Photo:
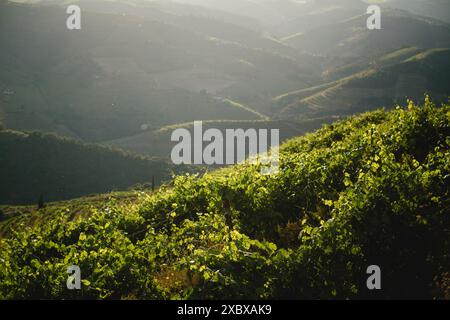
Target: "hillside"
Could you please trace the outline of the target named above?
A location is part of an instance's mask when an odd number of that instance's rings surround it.
[[[97,193],[102,193],[114,190],[126,190],[134,185],[147,183],[149,187],[154,177],[156,186],[171,178],[172,171],[181,171],[183,167],[176,167],[161,159],[153,158],[136,157],[119,150],[92,144],[86,144],[76,140],[61,138],[55,135],[36,132],[22,132],[0,129],[0,204],[37,204],[41,194],[45,202],[72,198]]]
[[[3,116],[6,127],[16,130],[38,130],[56,133],[90,142],[108,141],[139,134],[143,125],[156,129],[168,125],[197,120],[259,120],[254,112],[221,101],[223,97],[237,97],[244,103],[250,102],[249,107],[258,111],[260,104],[254,102],[302,86],[310,81],[297,75],[306,73],[311,74],[313,57],[305,61],[297,57],[296,50],[244,27],[202,15],[201,11],[194,15],[190,12],[182,13],[181,7],[142,2],[136,7],[124,1],[110,2],[106,6],[103,1],[83,1],[83,29],[71,32],[65,28],[66,15],[60,5],[21,5],[0,1],[0,40],[2,47],[0,54],[0,112]]]
[[[296,3],[295,10],[291,10],[290,13],[282,23],[276,25],[273,29],[275,34],[282,39],[291,37],[295,35],[299,35],[313,29],[320,27],[329,26],[349,19],[362,14],[366,11],[368,5],[359,0],[341,0],[339,1],[329,0],[297,2],[291,1],[291,3]]]
[[[279,175],[262,176],[258,166],[247,164],[235,166],[199,176],[180,176],[153,195],[141,194],[143,200],[119,206],[114,199],[103,208],[84,209],[83,218],[72,220],[68,203],[60,203],[60,209],[52,208],[52,217],[34,225],[22,219],[21,227],[0,242],[0,298],[93,298],[110,299],[287,298],[291,299],[346,298],[448,298],[449,253],[450,167],[450,106],[436,107],[427,99],[424,106],[409,106],[388,112],[380,110],[355,117],[327,126],[314,133],[290,141],[282,146]],[[373,263],[379,265],[383,273],[383,290],[369,292],[366,287],[366,268]],[[73,264],[81,267],[83,291],[70,291],[65,289],[67,266]],[[30,214],[35,221],[40,212]]]
[[[447,102],[450,91],[450,80],[448,72],[450,68],[450,49],[439,49],[419,50],[415,48],[406,48],[386,54],[373,61],[371,65],[363,69],[361,65],[356,63],[330,72],[331,75],[350,73],[350,75],[323,85],[288,93],[275,98],[275,103],[279,109],[279,113],[282,118],[290,118],[294,116],[303,118],[350,114],[376,109],[380,106],[388,106],[402,102],[409,98],[415,101],[421,100],[425,94],[432,94],[436,102]]]
[[[416,47],[403,47],[380,54],[352,59],[350,62],[341,63],[337,65],[330,64],[323,73],[322,75],[325,81],[329,82],[338,80],[358,73],[374,67],[378,68],[387,67],[399,63],[420,53],[427,51],[431,49],[420,49]]]
[[[450,26],[444,22],[420,16],[402,10],[384,9],[382,15],[382,29],[374,31],[366,28],[367,15],[363,12],[346,20],[332,24],[318,27],[299,34],[294,34],[288,37],[284,38],[283,42],[298,49],[306,52],[335,57],[357,58],[367,56],[373,56],[404,47],[432,48],[441,47],[450,47]]]
[[[416,14],[433,18],[441,20],[447,23],[450,23],[450,13],[448,9],[448,0],[390,0],[381,4],[381,5],[393,8],[399,8],[397,9],[407,10]]]
[[[338,1],[330,0],[307,0],[303,1],[289,0],[259,0],[255,1],[243,0],[175,0],[176,2],[189,4],[235,14],[237,13],[241,16],[256,22],[255,25],[279,38],[289,34],[290,31],[295,32],[303,31],[310,28],[337,22],[343,18],[347,18],[364,12],[365,8],[365,4],[360,0],[342,0]]]
[[[278,120],[259,120],[247,121],[243,120],[237,121],[228,121],[224,120],[214,121],[205,121],[202,123],[203,131],[213,128],[220,130],[224,136],[227,130],[243,129],[244,130],[253,129],[257,130],[264,129],[268,130],[275,129],[281,130],[279,132],[280,143],[290,138],[311,132],[319,128],[324,124],[333,122],[337,117],[322,117],[324,118],[311,119],[300,121]],[[179,128],[185,128],[193,135],[193,121],[186,123],[182,123],[171,126],[166,126],[156,130],[149,130],[139,134],[115,140],[104,142],[104,144],[123,149],[133,153],[166,158],[170,158],[171,151],[179,142],[171,142],[171,135],[174,129]],[[226,149],[224,155],[226,158]]]

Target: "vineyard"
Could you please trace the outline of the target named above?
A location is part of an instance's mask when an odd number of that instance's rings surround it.
[[[450,297],[450,196],[450,105],[436,106],[428,99],[420,107],[410,102],[408,107],[388,111],[380,110],[349,118],[283,144],[280,151],[280,172],[275,176],[261,175],[258,165],[243,164],[199,175],[184,175],[176,177],[153,194],[137,193],[131,202],[123,203],[116,199],[105,198],[101,206],[84,204],[81,214],[74,216],[64,202],[52,206],[51,211],[45,209],[1,220],[11,226],[0,241],[0,299],[79,299],[265,299],[430,298],[445,299]],[[379,265],[382,271],[382,290],[373,293],[366,288],[367,266]],[[70,264],[80,266],[82,278],[82,290],[67,290],[67,268]]]

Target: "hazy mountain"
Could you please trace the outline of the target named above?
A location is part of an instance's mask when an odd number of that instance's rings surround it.
[[[397,8],[410,11],[415,14],[420,15],[426,16],[441,20],[445,22],[450,23],[450,19],[449,0],[390,0],[380,5],[388,7]]]
[[[190,4],[200,6],[232,13],[239,13],[239,15],[253,19],[259,22],[259,24],[265,27],[283,22],[286,18],[282,11],[277,10],[272,7],[271,4],[277,2],[277,8],[280,8],[279,3],[284,4],[290,1],[284,1],[262,0],[258,1],[246,0],[176,0],[176,2]]]
[[[257,119],[253,113],[222,102],[214,97],[223,89],[239,83],[255,83],[254,90],[248,94],[254,96],[269,91],[283,79],[290,87],[300,86],[305,81],[292,76],[300,72],[301,66],[295,59],[279,52],[290,49],[272,40],[264,39],[252,31],[242,32],[241,27],[228,26],[218,22],[215,31],[228,30],[228,36],[222,34],[220,39],[210,26],[213,22],[205,18],[194,19],[188,29],[181,26],[190,24],[186,17],[179,17],[178,25],[136,16],[90,12],[83,12],[83,28],[79,31],[68,31],[65,27],[65,14],[62,10],[54,7],[2,5],[0,37],[5,49],[0,54],[3,70],[0,76],[0,85],[3,91],[10,93],[2,96],[0,108],[3,112],[8,127],[24,130],[38,130],[53,131],[91,141],[107,140],[138,133],[143,124],[155,128],[170,124],[195,120],[227,119],[232,120]],[[225,39],[233,39],[233,31],[242,43]],[[262,78],[266,81],[262,84],[257,81]]]
[[[286,94],[276,98],[281,117],[292,118],[293,115],[303,118],[322,116],[350,114],[369,110],[383,106],[390,106],[396,103],[404,104],[408,98],[419,102],[426,94],[431,94],[437,102],[447,102],[450,91],[450,77],[448,71],[450,67],[450,49],[429,49],[412,56],[398,63],[393,62],[408,50],[401,50],[384,56],[373,63],[371,67],[353,75],[319,86]],[[417,53],[413,48],[408,51]]]
[[[302,51],[323,55],[337,57],[361,57],[381,54],[398,48],[415,46],[421,48],[450,47],[450,26],[440,21],[413,15],[407,12],[398,10],[384,10],[382,14],[381,24],[382,30],[370,30],[366,28],[367,15],[362,15],[354,17],[350,19],[327,26],[322,26],[300,34],[295,34],[284,39],[284,42]]]
[[[290,31],[300,32],[313,26],[325,25],[339,20],[343,17],[348,17],[365,12],[366,5],[360,0],[305,0],[301,1],[291,0],[174,0],[180,3],[186,3],[231,13],[239,13],[239,15],[258,21],[260,26],[270,33],[281,35]]]
[[[368,5],[358,0],[343,0],[339,1],[329,0],[317,0],[315,1],[306,1],[303,3],[298,3],[296,12],[283,22],[277,25],[272,28],[274,34],[281,38],[288,37],[292,37],[295,35],[299,35],[309,30],[322,26],[328,26],[343,21],[347,20],[353,17],[363,15],[366,11]]]

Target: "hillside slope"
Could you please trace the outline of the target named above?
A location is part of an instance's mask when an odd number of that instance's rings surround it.
[[[172,170],[182,170],[180,166],[176,168],[164,160],[156,158],[146,158],[133,156],[118,149],[114,149],[92,144],[85,144],[74,140],[61,138],[54,135],[35,132],[22,132],[0,129],[0,204],[22,204],[37,203],[42,194],[44,202],[73,198],[94,193],[102,193],[114,190],[123,190],[139,183],[152,183],[153,176],[157,185],[164,181],[170,179]]]
[[[401,10],[385,9],[382,13],[382,30],[369,30],[366,25],[367,17],[364,11],[360,15],[329,25],[317,27],[304,33],[296,34],[285,38],[283,42],[302,51],[334,57],[342,57],[355,58],[380,54],[403,47],[433,48],[450,46],[450,26],[438,20],[415,15]]]
[[[380,4],[383,6],[402,9],[403,10],[407,10],[416,14],[442,20],[447,23],[450,23],[450,13],[448,9],[449,4],[447,0],[390,0]]]
[[[107,298],[111,299],[202,298],[222,299],[233,298],[448,298],[450,210],[450,106],[435,107],[427,100],[424,106],[368,113],[325,127],[313,134],[289,141],[281,148],[280,173],[274,176],[260,175],[260,166],[247,164],[235,166],[200,176],[181,176],[152,196],[144,195],[143,201],[135,205],[119,206],[113,200],[103,209],[96,209],[87,213],[84,219],[69,221],[65,203],[45,222],[28,229],[25,224],[10,236],[0,242],[0,298]],[[382,290],[368,291],[366,285],[366,268],[374,263],[382,269]],[[67,266],[74,264],[81,267],[83,291],[66,290]]]
[[[108,141],[140,133],[143,124],[156,128],[168,125],[197,120],[254,120],[259,118],[255,113],[222,101],[215,96],[239,96],[248,100],[272,93],[273,88],[284,87],[276,91],[303,86],[305,80],[298,77],[305,69],[297,59],[295,50],[277,41],[263,37],[257,32],[212,18],[175,11],[176,6],[166,8],[163,4],[140,4],[136,7],[125,1],[104,2],[89,0],[84,7],[82,30],[70,31],[65,28],[67,15],[62,5],[20,5],[0,1],[0,40],[2,47],[0,54],[0,110],[6,127],[20,131],[38,130],[57,133],[91,142]],[[238,89],[243,85],[247,86],[244,91]],[[221,94],[227,88],[227,94]]]
[[[316,117],[337,114],[353,114],[358,112],[372,110],[381,106],[390,106],[403,101],[409,98],[415,101],[421,100],[425,94],[431,94],[436,102],[447,102],[450,92],[450,77],[448,71],[450,67],[450,49],[443,49],[415,50],[400,50],[383,56],[365,69],[331,82],[324,85],[292,92],[275,98],[276,104],[280,110],[280,117],[290,119],[294,116],[301,117]],[[359,65],[350,66],[349,70],[361,67]],[[348,70],[342,69],[338,72],[345,74]]]
[[[239,129],[248,130],[267,130],[278,129],[279,133],[280,143],[290,138],[314,131],[319,128],[324,124],[329,123],[337,119],[330,117],[300,121],[278,120],[236,121],[228,121],[224,120],[214,121],[206,121],[202,122],[203,131],[213,128],[221,131],[225,137],[226,130],[235,130]],[[179,143],[171,141],[171,135],[174,129],[179,128],[186,128],[194,137],[193,128],[193,122],[188,122],[170,126],[163,127],[157,130],[151,130],[132,136],[105,142],[104,144],[123,149],[138,154],[168,158],[170,158],[172,149]],[[224,150],[224,155],[226,158],[226,150]]]

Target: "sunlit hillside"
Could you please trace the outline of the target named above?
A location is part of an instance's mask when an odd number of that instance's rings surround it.
[[[4,267],[0,269],[0,298],[104,298],[149,299],[200,298],[204,299],[253,298],[448,298],[449,200],[450,106],[438,108],[427,101],[422,107],[410,104],[407,109],[398,108],[392,112],[378,111],[369,113],[327,126],[313,134],[290,141],[282,146],[280,174],[275,177],[261,175],[258,167],[249,164],[236,166],[201,176],[180,176],[153,195],[147,193],[135,194],[135,198],[114,196],[105,197],[101,206],[89,199],[53,204],[46,209],[16,215],[3,222],[15,230],[4,234],[1,244],[0,257]],[[368,291],[361,279],[370,263],[382,264],[387,271],[384,277],[385,289],[376,293]],[[83,269],[83,292],[64,290],[66,265],[69,261]]]

